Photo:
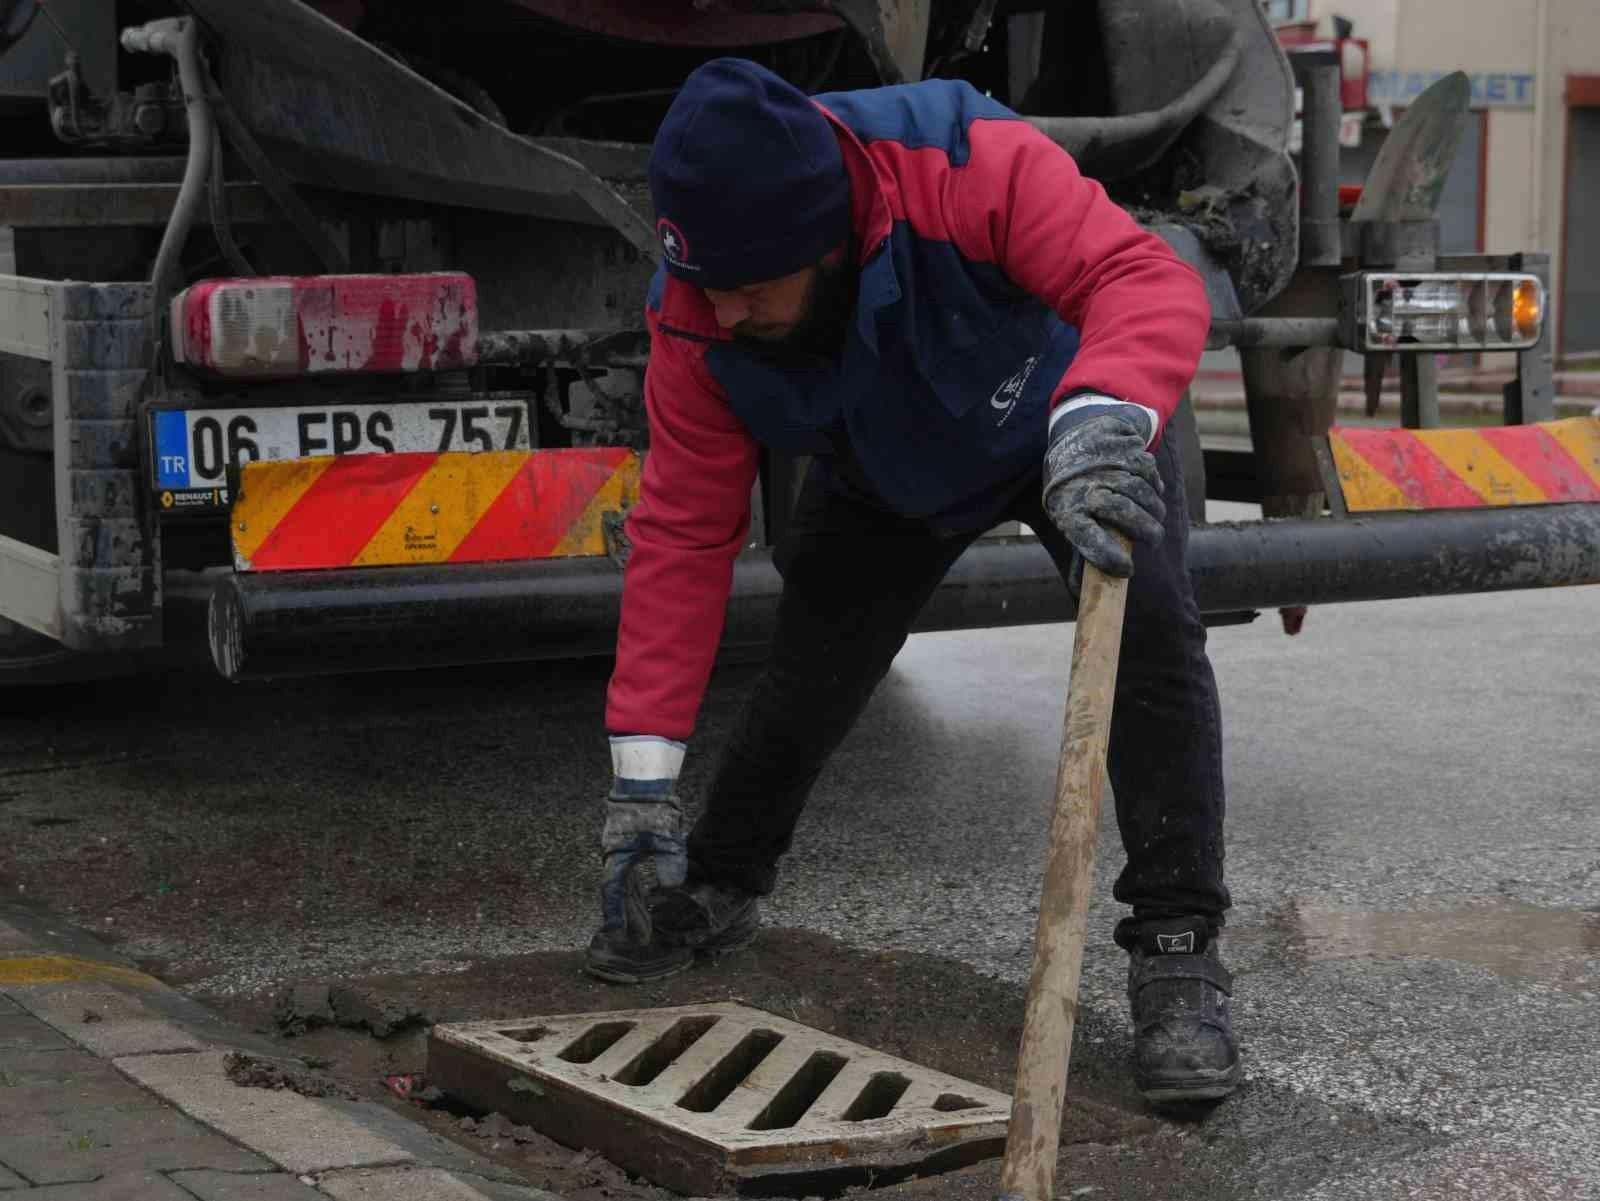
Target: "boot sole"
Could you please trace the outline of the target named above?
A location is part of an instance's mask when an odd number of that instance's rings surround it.
[[[634,985],[663,980],[680,974],[693,965],[693,956],[683,961],[655,971],[642,971],[617,968],[586,961],[583,971],[590,976],[609,983]]]
[[[759,925],[751,928],[717,944],[693,948],[693,952],[689,957],[653,970],[634,969],[621,965],[612,965],[586,960],[583,970],[590,976],[611,983],[630,985],[648,983],[670,978],[686,971],[700,958],[716,960],[746,948],[753,942],[759,930]]]
[[[1146,1101],[1159,1105],[1181,1104],[1186,1102],[1219,1100],[1226,1097],[1236,1090],[1242,1076],[1242,1066],[1237,1064],[1223,1072],[1197,1078],[1190,1083],[1140,1086],[1139,1091]]]

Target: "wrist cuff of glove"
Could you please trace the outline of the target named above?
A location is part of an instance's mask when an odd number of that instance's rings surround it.
[[[1095,392],[1081,392],[1068,397],[1055,408],[1050,417],[1049,436],[1052,441],[1073,426],[1098,416],[1115,415],[1127,420],[1140,430],[1144,437],[1146,450],[1153,444],[1160,429],[1159,414],[1153,409],[1144,405]]]
[[[677,852],[682,850],[682,812],[675,798],[668,797],[658,801],[610,800],[606,807],[606,816],[601,838],[602,850],[607,853],[618,851],[654,851]]]
[[[613,800],[633,798],[643,800],[660,800],[670,797],[682,766],[686,749],[685,744],[659,736],[639,735],[618,735],[610,738],[614,777],[611,796]]]

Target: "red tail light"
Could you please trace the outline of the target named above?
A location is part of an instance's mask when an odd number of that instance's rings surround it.
[[[172,300],[171,317],[173,352],[179,362],[230,377],[278,377],[328,373],[370,373],[457,369],[472,366],[477,358],[477,304],[474,280],[460,272],[435,274],[280,277],[212,280],[191,286]]]

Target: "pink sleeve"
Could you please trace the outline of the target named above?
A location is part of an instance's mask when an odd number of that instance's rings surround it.
[[[732,412],[697,349],[653,329],[652,352],[646,374],[645,395],[651,441],[643,471],[640,502],[630,513],[625,526],[633,548],[625,572],[616,666],[609,686],[606,725],[611,733],[653,734],[685,741],[692,733],[724,625],[734,562],[749,528],[751,494],[757,470],[757,444]]]
[[[1080,332],[1080,351],[1052,394],[1053,405],[1075,391],[1088,390],[1144,405],[1156,411],[1164,427],[1193,376],[1210,324],[1209,306],[1200,277],[1158,237],[1144,230],[1108,197],[1099,183],[1081,176],[1071,156],[1026,122],[979,118],[969,128],[970,161],[957,170],[953,232],[959,249],[969,258],[998,264],[1013,282],[1044,301]]]

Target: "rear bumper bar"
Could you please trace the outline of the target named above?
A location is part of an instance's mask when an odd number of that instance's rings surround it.
[[[389,668],[609,654],[613,651],[621,604],[622,572],[607,558],[586,557],[505,563],[243,574],[225,578],[212,595],[207,624],[214,664],[228,678],[288,676]],[[1030,538],[983,540],[960,559],[922,614],[917,629],[936,630],[1061,621],[1071,617],[1071,601],[1047,554]],[[768,552],[756,552],[737,561],[723,639],[724,646],[761,646],[771,634],[782,582]]]
[[[622,574],[609,559],[583,558],[493,564],[242,574],[224,578],[211,597],[207,624],[214,664],[229,679],[611,653],[620,609]],[[1187,560],[1200,610],[1213,615],[1277,607],[1600,583],[1600,503],[1398,514],[1339,520],[1298,520],[1195,526]],[[923,631],[1054,622],[1072,618],[1072,602],[1045,551],[1031,538],[981,539],[958,561],[921,615],[916,628]],[[723,644],[758,646],[770,636],[782,583],[769,555],[758,552],[738,561]]]

